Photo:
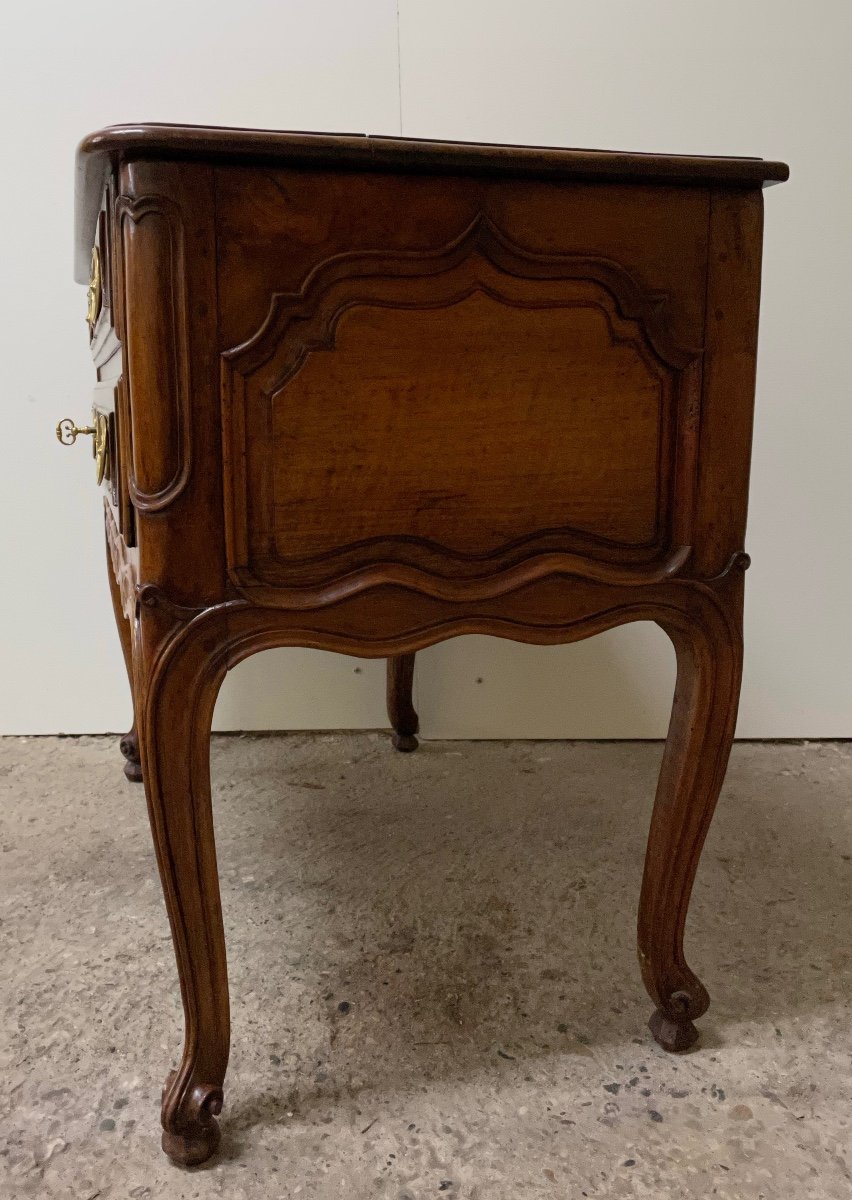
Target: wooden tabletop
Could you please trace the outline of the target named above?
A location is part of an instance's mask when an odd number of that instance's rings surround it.
[[[350,133],[337,134],[158,124],[115,125],[88,135],[78,146],[76,158],[75,279],[87,283],[92,239],[104,181],[109,170],[121,161],[142,158],[162,158],[230,163],[266,162],[271,164],[436,173],[462,172],[504,176],[702,186],[755,187],[787,180],[790,171],[786,164],[759,158],[694,156],[426,140]]]

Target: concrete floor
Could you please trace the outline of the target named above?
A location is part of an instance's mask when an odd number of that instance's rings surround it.
[[[220,864],[231,970],[233,1045],[219,1158],[190,1173],[171,1166],[159,1151],[159,1086],[179,1051],[182,1012],[141,789],[125,782],[114,738],[6,739],[0,743],[2,955],[0,959],[0,1197],[291,1199],[295,1198],[504,1200],[521,1197],[718,1197],[722,1200],[848,1198],[852,1073],[849,990],[852,961],[852,745],[738,745],[698,878],[688,931],[689,957],[714,997],[696,1052],[670,1058],[644,1029],[650,1011],[634,956],[634,925],[644,843],[660,752],[658,744],[431,743],[412,756],[395,754],[384,734],[217,738],[212,755]]]

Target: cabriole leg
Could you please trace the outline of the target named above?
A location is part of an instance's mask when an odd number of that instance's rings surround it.
[[[223,1102],[223,1086],[229,1052],[229,1009],[226,959],[211,808],[209,751],[212,714],[223,672],[211,662],[204,648],[214,643],[189,632],[157,667],[144,699],[143,754],[144,776],[150,819],[176,956],[185,1016],[185,1040],[180,1066],[167,1077],[162,1100],[163,1150],[177,1164],[191,1167],[213,1155],[220,1139],[217,1118]]]
[[[389,719],[393,729],[393,745],[398,751],[409,752],[417,750],[418,742],[416,736],[419,726],[418,716],[413,706],[412,695],[415,653],[408,653],[389,658],[387,662],[387,706]]]
[[[719,607],[711,603],[705,612],[676,626],[663,624],[677,651],[677,680],[670,724],[651,823],[638,919],[638,951],[645,984],[657,1007],[648,1024],[657,1042],[668,1051],[689,1050],[699,1035],[693,1022],[709,1008],[709,993],[684,960],[683,935],[689,901],[700,855],[724,778],[735,727],[742,669],[741,582],[734,599]]]

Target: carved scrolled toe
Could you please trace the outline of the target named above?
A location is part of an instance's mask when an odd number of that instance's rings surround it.
[[[673,1053],[682,1053],[688,1051],[697,1041],[699,1037],[699,1031],[692,1021],[688,1019],[673,1019],[661,1010],[657,1008],[652,1015],[648,1023],[648,1027],[658,1044],[667,1051]]]
[[[683,1052],[690,1049],[699,1039],[699,1031],[694,1022],[706,1013],[710,1004],[710,998],[706,988],[682,959],[682,948],[677,946],[675,960],[667,963],[657,948],[657,954],[644,954],[640,946],[639,959],[644,982],[650,995],[657,1005],[647,1025],[660,1047],[671,1052]]]
[[[144,781],[141,764],[133,761],[126,761],[124,768],[124,774],[128,781],[136,783],[143,783]]]
[[[682,1053],[693,1047],[699,1038],[699,1031],[693,1021],[705,1013],[709,1006],[709,996],[703,985],[696,978],[691,992],[677,991],[669,995],[664,1005],[656,1009],[648,1022],[648,1026],[655,1039],[662,1048],[670,1052]]]
[[[143,782],[141,755],[135,723],[133,727],[120,739],[119,746],[121,752],[125,759],[124,773],[127,779],[133,782]]]
[[[163,1094],[162,1119],[162,1149],[170,1159],[178,1165],[188,1167],[199,1165],[214,1154],[220,1142],[220,1131],[217,1118],[222,1109],[223,1093],[220,1087],[198,1084],[187,1090],[180,1089],[178,1072],[172,1071],[167,1078]]]
[[[419,744],[417,737],[412,734],[406,734],[394,732],[392,739],[392,744],[395,749],[402,752],[413,752],[418,748]]]

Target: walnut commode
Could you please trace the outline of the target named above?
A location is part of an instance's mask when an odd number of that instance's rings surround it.
[[[693,878],[727,765],[740,689],[745,532],[759,299],[763,184],[787,178],[786,166],[757,159],[699,158],[149,125],[111,128],[86,138],[77,152],[77,278],[88,285],[88,319],[97,378],[92,426],[60,425],[61,441],[91,432],[104,499],[110,585],[134,702],[135,726],[121,741],[130,778],[143,778],[179,973],[186,1020],[183,1059],[165,1082],[163,1149],[179,1164],[199,1164],[215,1150],[229,1047],[228,986],[210,799],[209,738],[216,693],[228,668],[267,646],[301,646],[388,659],[388,706],[398,749],[416,748],[417,716],[410,700],[415,651],[443,639],[473,632],[547,645],[574,641],[630,621],[655,621],[675,643],[678,670],[672,717],[651,825],[638,920],[639,962],[655,1008],[649,1027],[666,1050],[686,1050],[709,996],[683,956],[683,931]]]

